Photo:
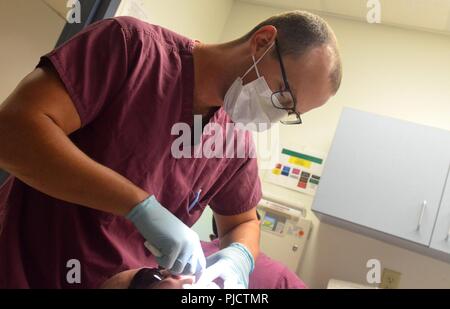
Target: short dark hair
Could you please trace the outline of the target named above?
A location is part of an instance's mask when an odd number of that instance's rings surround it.
[[[241,42],[249,40],[256,31],[265,26],[270,25],[274,26],[277,30],[278,34],[277,38],[279,45],[281,55],[292,55],[301,57],[313,48],[324,46],[329,46],[333,56],[333,66],[330,73],[330,80],[333,93],[337,92],[340,86],[342,78],[342,66],[336,37],[332,29],[326,21],[317,15],[304,11],[297,10],[276,15],[269,18],[259,24],[238,41]]]

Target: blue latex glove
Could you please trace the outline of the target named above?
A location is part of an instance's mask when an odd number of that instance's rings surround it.
[[[158,264],[176,274],[191,275],[202,272],[206,263],[204,255],[198,235],[158,202],[155,197],[152,195],[133,209],[126,217],[131,221],[150,245],[158,250],[161,255],[156,257]]]
[[[249,276],[254,268],[254,258],[247,248],[241,244],[236,242],[206,258],[207,267],[195,285],[198,287],[206,287],[213,281],[218,278],[222,279],[224,284],[223,289],[230,289],[236,288],[243,289],[248,289]]]

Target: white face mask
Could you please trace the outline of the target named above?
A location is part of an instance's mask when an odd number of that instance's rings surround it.
[[[257,60],[252,56],[254,64],[250,68],[242,77],[238,77],[226,93],[224,100],[224,108],[234,123],[240,123],[244,125],[254,124],[248,128],[259,132],[264,131],[270,128],[272,123],[276,123],[286,115],[287,111],[275,108],[272,103],[271,99],[272,95],[272,91],[268,85],[264,77],[260,76],[257,65],[272,47],[275,43],[272,43],[262,56]],[[259,78],[243,86],[243,78],[254,68]]]

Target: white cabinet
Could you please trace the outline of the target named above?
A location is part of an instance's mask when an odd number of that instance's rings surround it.
[[[447,181],[445,190],[443,196],[441,205],[437,219],[431,242],[430,247],[434,249],[445,253],[450,254],[450,173]]]
[[[345,225],[354,224],[359,231],[370,233],[375,230],[384,239],[392,237],[429,247],[450,165],[450,132],[391,118],[351,109],[344,109],[324,170],[313,205],[313,210],[322,218],[330,218]],[[442,221],[449,220],[450,206],[450,188],[447,199],[447,212],[442,212]]]

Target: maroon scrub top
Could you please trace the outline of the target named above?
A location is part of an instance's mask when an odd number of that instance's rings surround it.
[[[166,29],[127,16],[100,21],[90,26],[60,47],[41,58],[39,66],[53,66],[63,82],[81,118],[82,128],[69,136],[76,146],[96,161],[116,171],[157,198],[169,210],[190,227],[195,223],[207,205],[220,215],[236,215],[254,208],[262,196],[256,160],[249,155],[255,152],[250,132],[234,130],[233,135],[244,134],[245,158],[174,158],[171,153],[172,142],[179,137],[171,134],[173,123],[184,122],[193,126],[193,98],[194,88],[193,41]],[[121,217],[55,199],[32,188],[12,176],[0,189],[0,218],[4,217],[0,239],[0,288],[94,288],[116,273],[132,268],[155,265],[154,259],[143,245],[144,240],[129,221]],[[69,263],[73,259],[80,261],[81,283],[69,283],[66,277],[75,266]],[[208,121],[223,127],[232,121],[221,107]],[[188,212],[189,206],[201,189],[199,202]],[[200,138],[205,141],[212,136],[206,132]]]

